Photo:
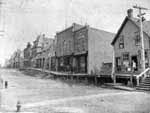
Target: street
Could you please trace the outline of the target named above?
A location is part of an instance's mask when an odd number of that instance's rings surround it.
[[[19,71],[15,70],[1,69],[0,74],[3,79],[3,81],[8,81],[8,87],[7,89],[3,88],[1,91],[1,107],[6,110],[11,111],[17,110],[16,109],[17,100],[18,101],[20,101],[22,106],[21,110],[24,111],[30,111],[37,112],[46,113],[54,111],[58,113],[62,112],[69,113],[73,112],[78,113],[133,113],[149,113],[150,111],[150,94],[147,92],[131,92],[119,90],[109,89],[107,87],[107,89],[90,85],[78,85],[76,84],[70,85],[66,83],[59,80],[46,79],[42,79],[38,77],[34,77],[26,75]]]

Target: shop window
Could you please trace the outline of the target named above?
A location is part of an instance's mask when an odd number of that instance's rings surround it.
[[[128,62],[129,58],[129,53],[123,53],[123,58],[124,62],[126,59]]]
[[[138,46],[140,45],[140,40],[141,42],[139,32],[135,32],[135,45]]]
[[[145,58],[148,58],[148,50],[145,50]]]
[[[119,39],[119,49],[123,49],[124,47],[124,38],[122,34]]]

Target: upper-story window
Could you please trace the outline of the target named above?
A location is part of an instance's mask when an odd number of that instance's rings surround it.
[[[140,45],[140,41],[141,41],[140,37],[139,32],[135,32],[135,45],[138,46]]]
[[[122,34],[119,38],[119,49],[123,49],[124,47],[124,36]]]

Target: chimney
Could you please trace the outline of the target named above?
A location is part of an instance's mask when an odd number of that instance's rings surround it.
[[[127,15],[129,18],[133,18],[133,9],[128,9],[127,11]]]

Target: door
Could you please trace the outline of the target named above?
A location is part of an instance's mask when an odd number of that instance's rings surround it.
[[[121,71],[121,58],[119,57],[114,58],[117,60],[115,60],[116,62],[116,71],[119,72]]]

